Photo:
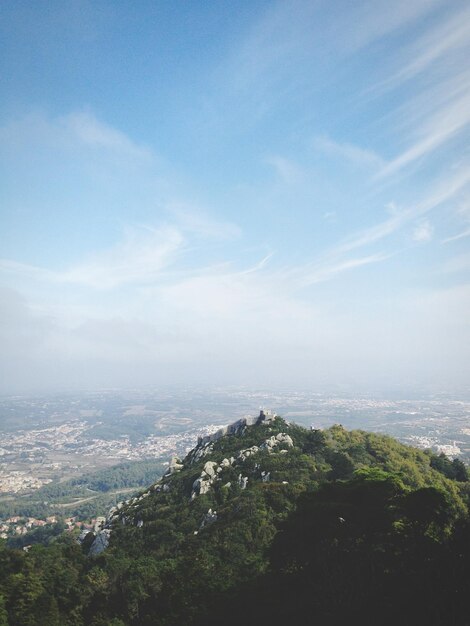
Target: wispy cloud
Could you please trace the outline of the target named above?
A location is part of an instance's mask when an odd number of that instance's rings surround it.
[[[78,110],[59,117],[50,117],[40,110],[9,121],[0,129],[0,138],[4,148],[15,146],[20,148],[26,145],[30,146],[39,146],[43,150],[51,147],[55,149],[78,151],[78,149],[103,150],[120,157],[125,157],[131,160],[148,161],[156,158],[156,154],[148,147],[137,143],[124,133],[97,118],[92,111],[84,110]]]
[[[415,226],[412,236],[413,240],[417,242],[426,242],[431,240],[433,236],[434,228],[428,220],[423,220]]]
[[[97,289],[112,289],[129,283],[135,284],[152,282],[161,275],[162,270],[168,267],[182,249],[184,245],[184,239],[181,233],[173,227],[163,227],[158,229],[149,228],[137,230],[128,230],[124,240],[112,247],[94,255],[79,263],[61,271],[53,271],[8,260],[0,260],[0,269],[4,272],[17,274],[39,280],[56,283],[81,285]]]
[[[453,198],[470,183],[470,164],[464,164],[456,171],[448,174],[443,180],[439,181],[434,190],[426,197],[414,204],[401,210],[396,210],[390,218],[377,225],[359,232],[353,235],[340,244],[335,248],[335,252],[346,252],[372,244],[392,234],[415,218],[422,216]]]
[[[405,59],[401,67],[391,76],[377,85],[377,89],[393,88],[405,81],[409,80],[426,71],[432,66],[434,70],[439,61],[446,62],[451,54],[464,52],[469,45],[470,37],[470,10],[465,5],[462,10],[455,11],[446,19],[439,22],[411,44],[403,49],[401,56]]]
[[[97,288],[113,288],[122,284],[148,282],[154,280],[173,260],[184,244],[184,238],[175,228],[150,229],[145,233],[130,232],[124,242],[91,258],[87,261],[72,268],[59,275],[61,281],[81,284]]]
[[[375,176],[378,181],[400,174],[408,174],[415,169],[431,163],[433,158],[439,156],[439,151],[460,140],[468,140],[468,131],[470,124],[470,74],[467,61],[470,54],[470,11],[467,5],[442,4],[438,19],[434,18],[424,25],[417,37],[409,37],[394,56],[389,61],[392,69],[388,76],[370,88],[368,93],[388,97],[384,92],[394,90],[393,98],[398,103],[390,110],[383,122],[387,124],[390,134],[402,150],[388,161]],[[409,83],[413,79],[412,89]]]
[[[385,165],[376,176],[377,180],[394,174],[417,160],[425,157],[447,142],[470,125],[470,91],[444,107],[435,113],[421,125],[419,132],[421,136],[418,140],[398,156]]]
[[[442,243],[448,243],[462,239],[469,237],[470,237],[470,228],[468,228],[453,236],[444,239]]]
[[[338,262],[333,262],[322,265],[308,265],[293,273],[299,275],[296,282],[299,286],[304,287],[334,279],[340,274],[368,265],[378,263],[387,260],[392,255],[386,254],[375,254],[364,257],[346,259]]]
[[[418,0],[411,2],[404,0],[397,0],[392,3],[382,0],[372,2],[366,2],[350,4],[349,9],[335,16],[343,35],[343,40],[337,44],[343,46],[348,52],[366,47],[378,39],[382,38],[396,31],[411,25],[416,21],[423,18],[444,4],[444,0]],[[352,22],[357,26],[353,29],[349,27]]]
[[[219,219],[215,219],[209,216],[201,207],[197,207],[181,202],[171,202],[165,207],[172,218],[182,230],[204,238],[225,240],[237,238],[243,233],[237,224]]]
[[[140,145],[130,139],[126,134],[100,121],[89,111],[78,111],[59,118],[58,122],[65,132],[71,134],[77,139],[84,144],[94,147],[104,148],[109,150],[127,153],[130,156],[147,159],[154,157],[153,153],[148,147]]]
[[[314,147],[328,154],[334,155],[346,160],[360,167],[375,168],[383,167],[385,163],[383,158],[372,150],[362,148],[353,144],[336,142],[327,136],[323,136],[315,139],[313,143]]]
[[[282,181],[288,185],[294,185],[300,183],[305,177],[305,171],[296,163],[292,159],[288,159],[279,155],[272,155],[265,159],[267,163],[273,167]]]

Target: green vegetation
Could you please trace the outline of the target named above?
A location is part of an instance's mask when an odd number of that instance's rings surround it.
[[[62,520],[58,520],[57,523],[35,528],[24,535],[15,536],[8,539],[6,544],[10,548],[23,548],[23,547],[37,544],[48,545],[63,533],[66,528]]]
[[[469,575],[470,524],[468,515],[469,491],[468,476],[457,463],[402,445],[390,437],[334,426],[326,431],[309,431],[277,418],[272,424],[247,427],[237,435],[226,436],[210,445],[198,460],[190,453],[182,468],[122,507],[113,519],[110,546],[96,557],[87,556],[90,540],[80,546],[69,536],[58,537],[47,546],[34,545],[26,552],[6,549],[0,550],[0,622],[11,625],[130,626],[210,625],[310,623],[325,625],[362,623],[464,626],[467,622],[466,598]],[[209,480],[207,492],[197,495],[197,479]],[[262,443],[278,434],[277,444],[269,451]],[[259,447],[243,458],[238,455],[252,446]],[[290,435],[293,448],[282,434]]]
[[[44,519],[45,517],[56,514],[63,514],[69,516],[77,516],[81,519],[86,519],[93,516],[106,514],[110,507],[124,498],[118,494],[139,489],[153,482],[161,476],[164,466],[160,460],[144,460],[127,462],[60,483],[51,483],[26,496],[21,496],[11,499],[0,501],[0,519],[5,519],[14,515]]]
[[[469,474],[467,469],[463,462],[458,459],[454,459],[451,461],[447,458],[445,454],[441,453],[438,457],[434,456],[431,459],[431,467],[436,469],[448,478],[459,481],[465,482],[469,480]]]

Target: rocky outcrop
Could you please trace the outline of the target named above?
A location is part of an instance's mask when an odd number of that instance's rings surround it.
[[[203,495],[209,492],[212,484],[216,481],[218,476],[217,467],[217,463],[208,460],[205,464],[200,476],[194,481],[191,495],[191,499],[193,499],[198,495]]]
[[[203,437],[199,437],[198,440],[197,447],[203,447],[210,443],[218,440],[225,436],[241,434],[247,426],[266,424],[273,422],[277,415],[268,410],[260,410],[260,414],[255,417],[249,416],[242,418],[231,424],[223,427],[214,433]]]
[[[235,461],[234,457],[229,458],[231,459],[225,458],[224,458],[220,464],[220,467],[223,468],[227,468],[233,465]]]
[[[205,527],[217,521],[218,518],[217,513],[214,509],[214,511],[210,508],[204,516],[200,526],[199,529],[200,530]]]
[[[294,445],[291,437],[286,433],[279,433],[268,438],[259,446],[255,445],[240,451],[236,458],[224,458],[219,465],[213,461],[206,462],[200,476],[193,483],[191,495],[191,500],[199,495],[203,495],[209,492],[212,486],[224,469],[244,463],[248,458],[262,451],[273,453],[277,447],[283,446],[281,453],[288,451],[284,447],[290,448]],[[248,477],[244,477],[240,474],[238,482],[241,489],[245,489],[248,481]],[[262,471],[261,476],[263,481],[267,483],[270,479],[270,474]],[[201,449],[211,446],[213,442],[209,443],[206,442]],[[259,464],[257,464],[255,469],[259,469]],[[239,420],[238,424],[237,428],[241,425]]]
[[[213,447],[212,442],[199,443],[199,437],[198,441],[198,445],[190,452],[186,458],[187,464],[192,465],[200,461],[203,457],[208,455],[213,451]]]
[[[111,530],[109,529],[104,529],[99,531],[96,536],[90,548],[89,553],[90,556],[96,556],[102,552],[108,547],[110,538]]]
[[[83,529],[85,530],[82,530],[77,538],[77,543],[82,544],[89,535],[93,535],[94,537],[94,533],[88,529]]]
[[[260,446],[254,446],[240,451],[238,454],[235,462],[243,462],[249,457],[257,453],[261,450],[265,450],[271,453],[278,445],[285,445],[290,448],[294,445],[291,437],[285,433],[279,433],[278,435],[274,435],[268,439],[263,442]],[[228,461],[225,458],[224,461]]]
[[[242,474],[239,474],[238,479],[238,483],[239,485],[242,490],[246,489],[248,481],[248,477],[247,476],[243,477]]]
[[[239,453],[236,460],[239,462],[243,462],[244,461],[249,457],[259,452],[260,448],[257,446],[252,446],[252,447],[242,450]]]
[[[280,445],[285,445],[290,448],[294,446],[292,438],[288,434],[284,433],[280,433],[272,436],[268,439],[262,444],[261,444],[260,448],[269,451],[267,452],[272,452],[274,448]]]
[[[168,469],[166,470],[165,475],[166,476],[173,474],[180,471],[185,467],[181,461],[181,460],[176,457],[172,457],[172,458],[169,463]]]

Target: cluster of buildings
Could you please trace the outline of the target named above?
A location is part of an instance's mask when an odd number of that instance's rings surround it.
[[[0,494],[20,494],[35,490],[65,475],[79,475],[105,465],[110,466],[126,461],[161,458],[165,459],[175,455],[183,455],[193,447],[199,433],[211,433],[221,427],[212,423],[199,430],[195,429],[163,436],[151,435],[141,441],[133,443],[127,435],[111,440],[89,438],[89,433],[85,434],[91,427],[87,422],[76,420],[53,427],[6,434],[0,448]]]
[[[57,523],[57,518],[54,516],[48,517],[44,520],[31,517],[12,516],[4,521],[0,521],[0,538],[6,539],[10,536],[19,535],[23,535],[35,528]]]
[[[29,491],[37,489],[51,482],[52,479],[34,476],[29,472],[17,470],[0,470],[0,493],[17,493],[25,491]]]
[[[453,458],[457,457],[463,452],[459,446],[457,441],[447,444],[440,444],[438,439],[435,437],[410,435],[412,436],[407,437],[405,442],[422,449],[429,449],[438,454],[444,453],[447,456]]]

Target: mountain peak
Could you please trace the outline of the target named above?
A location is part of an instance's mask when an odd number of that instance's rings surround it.
[[[180,623],[191,625],[239,624],[241,613],[245,623],[284,624],[287,619],[301,623],[335,624],[361,621],[368,624],[369,607],[380,614],[379,623],[389,626],[398,623],[401,614],[412,616],[412,623],[438,625],[443,615],[456,615],[466,604],[464,591],[470,527],[468,516],[468,483],[446,477],[445,468],[432,453],[405,446],[389,436],[357,430],[351,432],[338,425],[322,430],[308,430],[263,411],[258,417],[239,420],[208,437],[202,437],[184,459],[172,459],[164,476],[143,492],[116,507],[92,543],[88,537],[81,550],[77,566],[86,592],[80,623],[169,626]],[[467,622],[453,620],[453,626],[463,626]],[[285,601],[295,595],[295,603]]]

